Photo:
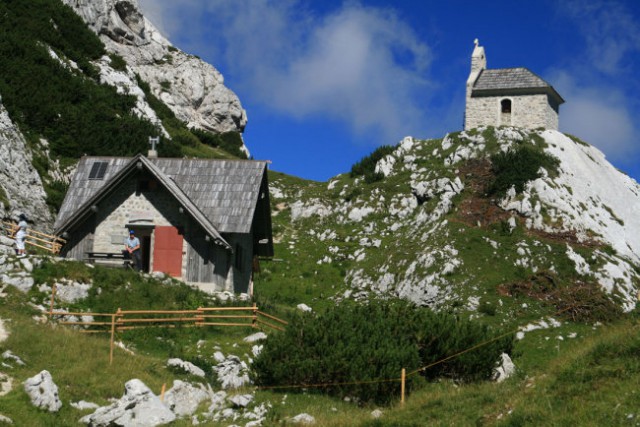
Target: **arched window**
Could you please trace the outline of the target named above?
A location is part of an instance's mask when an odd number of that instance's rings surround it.
[[[503,99],[501,102],[501,113],[511,113],[512,105],[512,103],[510,99]]]

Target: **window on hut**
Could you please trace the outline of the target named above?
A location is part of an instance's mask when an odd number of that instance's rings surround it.
[[[103,180],[105,175],[108,164],[108,162],[98,161],[97,161],[93,163],[93,164],[89,174],[89,180]]]

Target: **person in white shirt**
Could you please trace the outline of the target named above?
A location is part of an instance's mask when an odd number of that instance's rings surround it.
[[[20,213],[18,226],[18,230],[15,236],[15,241],[18,257],[25,257],[26,255],[25,242],[27,234],[27,227],[28,227],[26,215]]]

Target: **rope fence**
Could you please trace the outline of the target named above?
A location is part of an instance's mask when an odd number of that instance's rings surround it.
[[[179,325],[189,327],[224,326],[260,328],[261,324],[276,330],[283,331],[288,322],[260,311],[255,303],[250,307],[200,307],[195,310],[119,310],[115,313],[67,312],[53,310],[55,291],[55,284],[52,289],[51,306],[48,313],[50,317],[57,316],[86,316],[111,318],[107,321],[60,321],[59,324],[72,326],[97,327],[103,328],[98,330],[83,329],[82,333],[90,333],[109,332],[111,336],[110,341],[110,365],[113,361],[114,342],[116,332],[153,326],[158,327],[175,327]],[[313,384],[300,384],[254,387],[258,390],[322,388],[337,386],[400,382],[400,402],[403,406],[405,402],[405,393],[406,379],[418,374],[432,367],[453,359],[520,331],[521,326],[511,330],[407,373],[405,368],[401,369],[400,377],[364,381],[336,382]],[[557,311],[549,316],[556,316],[575,307],[570,306]],[[211,321],[216,319],[230,320],[234,322],[225,322]],[[261,317],[268,318],[270,322],[264,321]],[[240,322],[235,320],[248,320],[248,322]],[[243,312],[249,312],[249,314],[236,314]],[[235,313],[230,314],[215,314],[213,313]],[[273,322],[278,323],[283,326],[274,325]],[[159,317],[168,315],[173,317]]]

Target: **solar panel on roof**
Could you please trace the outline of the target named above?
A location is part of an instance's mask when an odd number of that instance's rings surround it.
[[[89,176],[90,181],[91,180],[100,180],[104,179],[104,175],[105,175],[108,163],[109,162],[102,162],[98,161],[93,163]]]

